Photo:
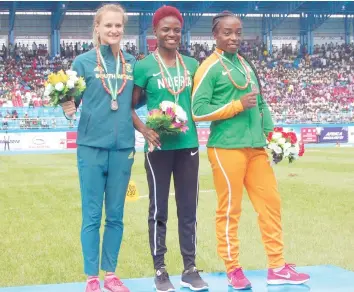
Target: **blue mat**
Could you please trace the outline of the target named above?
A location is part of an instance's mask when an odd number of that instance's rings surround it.
[[[267,286],[266,281],[266,271],[245,271],[246,275],[252,283],[253,289],[246,291],[265,292],[291,292],[304,291],[327,292],[327,291],[354,292],[354,273],[334,266],[311,266],[309,267],[300,267],[296,269],[301,272],[309,273],[311,277],[310,281],[305,285],[289,285]],[[0,292],[84,292],[85,287],[85,283],[68,283],[64,284],[18,287],[0,288]],[[209,292],[226,292],[235,291],[228,287],[225,273],[214,273],[208,274],[202,273],[202,277],[208,282],[210,288]],[[143,278],[139,279],[123,279],[124,283],[130,288],[131,292],[151,292],[156,291],[152,288],[153,282],[153,278]],[[189,289],[181,288],[179,284],[180,276],[172,276],[171,279],[177,291],[190,291]]]

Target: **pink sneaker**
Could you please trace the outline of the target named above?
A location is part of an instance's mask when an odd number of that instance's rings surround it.
[[[274,270],[272,269],[268,269],[268,276],[267,283],[270,285],[293,284],[302,284],[306,282],[310,279],[310,276],[306,274],[302,273],[298,273],[295,269],[295,265],[293,264],[285,264],[285,266],[278,272],[274,272]]]
[[[111,276],[105,277],[104,284],[104,292],[130,292],[130,291],[117,276],[113,275]]]
[[[245,276],[242,270],[242,268],[237,268],[231,272],[227,274],[229,285],[230,286],[232,286],[232,288],[238,290],[249,289],[251,288],[251,284],[250,282]]]
[[[100,283],[99,278],[92,278],[93,279],[89,279],[87,282],[86,288],[85,292],[101,292],[100,285]]]

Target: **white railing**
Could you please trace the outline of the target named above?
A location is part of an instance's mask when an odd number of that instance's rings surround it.
[[[0,130],[33,129],[61,129],[76,128],[79,122],[80,116],[77,114],[76,119],[72,120],[68,120],[64,117],[44,117],[36,118],[38,117],[20,118],[15,119],[7,118],[0,118]],[[273,120],[275,124],[333,124],[354,123],[354,116],[352,112],[348,113],[342,113],[338,119],[338,115],[328,114],[319,114],[317,119],[307,119],[298,115],[283,115],[279,117],[279,115],[273,115]],[[210,123],[208,122],[198,122],[197,126],[202,128],[209,127]],[[139,115],[140,119],[144,122],[146,121],[146,115]]]

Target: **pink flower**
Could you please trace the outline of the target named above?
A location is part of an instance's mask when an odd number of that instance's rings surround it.
[[[188,126],[182,126],[181,131],[184,133],[189,129]]]
[[[172,119],[176,116],[174,111],[173,108],[169,107],[168,107],[165,112],[166,115],[171,117]]]
[[[182,123],[174,122],[172,124],[173,129],[174,128],[181,128],[182,127]]]

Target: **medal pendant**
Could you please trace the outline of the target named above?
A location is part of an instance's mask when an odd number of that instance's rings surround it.
[[[255,83],[251,82],[251,91],[256,92],[258,91],[258,88]]]
[[[118,105],[117,100],[112,100],[111,103],[111,110],[115,111],[118,110]]]

